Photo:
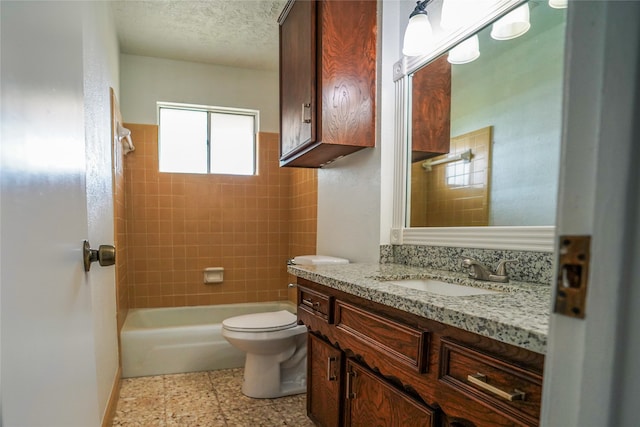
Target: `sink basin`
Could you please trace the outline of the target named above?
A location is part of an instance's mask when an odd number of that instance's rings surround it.
[[[406,279],[404,280],[389,281],[388,283],[403,287],[424,291],[440,295],[449,296],[469,296],[474,295],[497,294],[499,291],[490,290],[479,288],[443,282],[431,279]]]

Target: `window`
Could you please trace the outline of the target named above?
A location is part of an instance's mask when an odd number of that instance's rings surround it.
[[[256,145],[255,138],[259,111],[251,110],[162,103],[158,103],[159,129],[159,172],[248,175],[256,175]]]

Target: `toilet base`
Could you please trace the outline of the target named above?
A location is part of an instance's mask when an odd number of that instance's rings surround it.
[[[301,348],[293,355],[263,355],[247,354],[242,389],[244,395],[254,398],[274,398],[304,393],[306,392],[306,348]]]

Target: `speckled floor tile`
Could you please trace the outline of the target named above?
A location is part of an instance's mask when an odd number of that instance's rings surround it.
[[[127,378],[122,380],[120,392],[120,396],[125,398],[128,397],[140,397],[144,396],[148,397],[153,396],[164,396],[164,376],[154,376],[152,377]]]
[[[182,413],[181,414],[175,413],[167,413],[166,426],[177,427],[177,426],[184,427],[227,427],[228,425],[222,413],[212,413],[205,411],[200,412]]]
[[[253,399],[242,395],[243,368],[203,372],[123,379],[115,416],[113,426],[126,427],[203,427],[294,426],[299,427],[314,426],[306,416],[306,395],[302,394],[275,399]]]
[[[306,416],[306,399],[302,400],[291,400],[288,402],[283,402],[282,404],[274,405],[275,409],[280,413],[284,421],[284,425],[299,427],[314,427],[314,423]]]
[[[120,397],[118,402],[114,419],[113,426],[163,426],[165,418],[165,408],[163,396],[146,397],[142,395],[139,397]]]
[[[218,398],[220,405],[223,410],[233,410],[239,408],[250,408],[263,406],[272,404],[278,399],[256,399],[245,396],[242,391],[243,376],[230,376],[226,377],[222,376],[217,378],[213,379],[213,386]]]
[[[238,377],[242,378],[244,370],[243,368],[233,368],[229,369],[224,369],[220,370],[208,371],[208,374],[211,380],[214,381],[219,378]]]

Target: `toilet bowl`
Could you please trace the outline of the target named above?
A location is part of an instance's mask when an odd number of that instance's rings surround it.
[[[222,322],[222,335],[231,345],[246,353],[243,384],[242,389],[243,394],[255,398],[273,398],[302,393],[306,392],[306,338],[307,328],[303,325],[297,325],[297,316],[285,310],[274,312],[258,313],[233,317],[226,319]]]

